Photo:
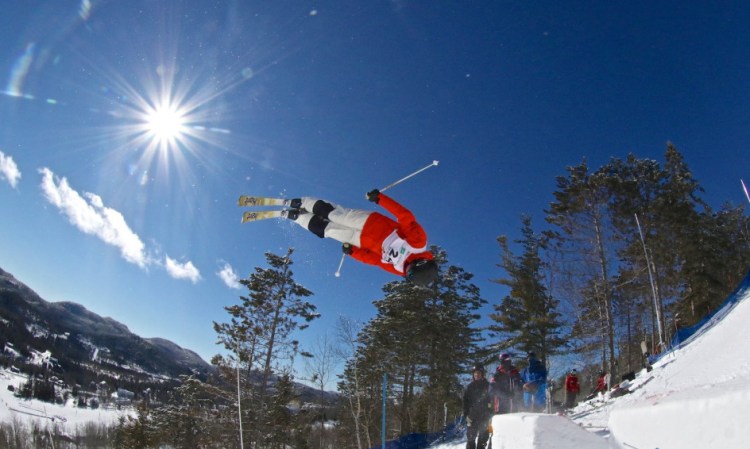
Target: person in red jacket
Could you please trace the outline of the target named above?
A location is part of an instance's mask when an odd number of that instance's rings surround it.
[[[292,200],[291,207],[295,210],[286,216],[319,237],[331,238],[343,243],[343,252],[362,262],[377,266],[396,275],[403,276],[412,283],[422,286],[428,286],[437,278],[438,270],[433,254],[427,248],[427,235],[411,211],[376,189],[368,192],[367,199],[381,206],[396,217],[396,221],[377,212],[351,209],[326,201],[310,197],[304,197]]]
[[[572,369],[566,376],[565,381],[565,408],[569,409],[573,408],[576,404],[576,400],[577,396],[580,391],[579,381],[576,370]]]

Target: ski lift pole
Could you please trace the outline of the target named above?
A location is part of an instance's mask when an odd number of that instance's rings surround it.
[[[435,160],[432,163],[398,180],[387,186],[380,189],[381,192],[391,188],[424,171],[430,168],[439,164],[439,161]]]

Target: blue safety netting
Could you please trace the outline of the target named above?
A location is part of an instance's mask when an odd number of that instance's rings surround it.
[[[397,439],[386,442],[385,449],[424,449],[434,443],[453,440],[461,435],[465,431],[465,427],[461,423],[460,419],[455,422],[448,425],[440,432],[430,433],[411,433],[403,436]],[[381,449],[383,445],[377,445],[371,449]]]

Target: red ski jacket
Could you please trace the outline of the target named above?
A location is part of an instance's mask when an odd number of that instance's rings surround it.
[[[379,266],[385,270],[397,275],[404,276],[404,267],[416,259],[433,259],[432,253],[426,250],[427,242],[427,236],[423,228],[417,221],[413,213],[383,193],[380,193],[378,204],[396,217],[396,221],[377,212],[371,213],[364,224],[360,240],[361,247],[353,247],[351,256],[360,261],[369,264]]]
[[[565,382],[565,387],[566,391],[577,393],[580,391],[580,387],[578,379],[578,377],[574,375],[570,374],[569,373],[566,377]]]

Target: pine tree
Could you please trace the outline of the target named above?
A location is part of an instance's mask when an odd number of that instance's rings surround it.
[[[555,250],[561,252],[568,263],[557,268],[568,270],[567,276],[574,284],[573,288],[579,296],[579,303],[588,307],[595,305],[596,315],[590,316],[582,314],[577,315],[580,320],[598,320],[598,324],[589,324],[578,328],[587,328],[601,329],[600,335],[594,336],[600,339],[602,351],[602,365],[607,366],[611,373],[615,372],[616,364],[615,325],[613,311],[614,298],[612,280],[617,267],[616,260],[617,244],[609,210],[610,195],[608,190],[606,173],[599,172],[591,174],[585,160],[580,165],[567,168],[568,176],[557,177],[557,189],[554,193],[555,200],[547,211],[547,221],[559,229],[549,233],[555,244]]]
[[[242,403],[243,414],[243,428],[248,434],[250,441],[261,442],[269,430],[267,424],[270,396],[269,388],[275,372],[285,372],[285,364],[290,364],[295,356],[300,354],[298,341],[291,338],[293,332],[307,328],[309,322],[317,318],[316,307],[302,299],[313,294],[294,280],[291,268],[293,250],[289,249],[286,255],[281,256],[266,252],[266,259],[271,268],[257,268],[249,278],[239,281],[249,289],[249,295],[240,297],[241,304],[225,307],[231,316],[230,323],[214,323],[214,328],[225,348],[235,354],[235,363],[243,363],[245,374],[244,382],[247,396]],[[227,361],[216,357],[216,362],[226,366]]]
[[[234,400],[230,391],[226,391],[213,385],[203,382],[192,376],[180,376],[181,384],[172,391],[168,402],[152,411],[151,415],[153,424],[159,433],[161,442],[176,449],[205,449],[223,447],[233,447],[239,442],[235,424],[236,416],[232,413]]]
[[[159,442],[158,431],[152,421],[150,410],[146,404],[142,403],[137,407],[135,416],[129,415],[120,417],[115,433],[115,446],[119,449],[148,449],[158,447]]]
[[[378,315],[368,322],[359,333],[357,351],[347,364],[340,391],[347,395],[356,395],[360,423],[367,424],[367,436],[372,439],[379,434],[379,408],[383,375],[388,373],[389,393],[397,407],[388,415],[398,420],[397,426],[403,432],[436,430],[442,426],[445,402],[455,412],[459,410],[460,384],[458,375],[466,371],[467,364],[477,356],[482,330],[474,326],[479,317],[476,311],[486,302],[480,297],[479,290],[471,281],[473,276],[459,267],[448,265],[446,252],[434,246],[430,249],[436,257],[440,273],[438,280],[429,288],[419,287],[405,281],[390,282],[383,287],[384,297],[374,302]],[[414,420],[417,410],[423,410],[423,418]],[[350,377],[356,373],[358,381],[355,385]]]
[[[504,348],[515,348],[525,351],[536,351],[544,360],[565,345],[565,340],[561,335],[562,323],[560,314],[557,310],[559,302],[550,295],[544,283],[544,264],[540,254],[545,247],[545,239],[534,233],[530,217],[523,215],[522,220],[522,238],[516,242],[521,245],[522,253],[516,257],[509,247],[506,235],[498,238],[502,253],[502,260],[499,266],[505,271],[507,277],[494,281],[510,288],[510,292],[500,303],[493,306],[495,312],[489,316],[496,324],[489,329],[498,332],[507,337],[499,347]]]

